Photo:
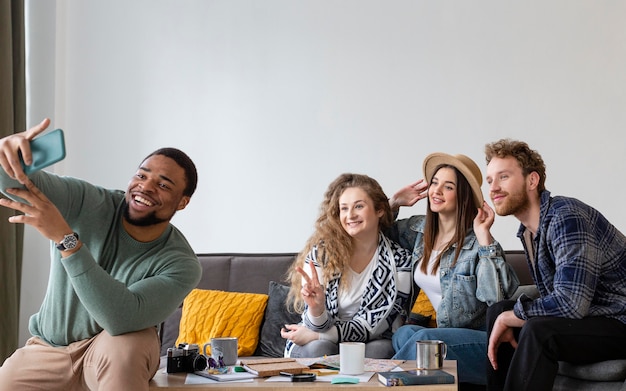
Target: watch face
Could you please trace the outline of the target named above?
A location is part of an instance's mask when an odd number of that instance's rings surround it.
[[[77,238],[75,234],[73,234],[65,236],[62,243],[66,250],[74,249],[77,245]]]

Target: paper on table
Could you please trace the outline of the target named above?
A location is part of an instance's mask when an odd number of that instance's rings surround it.
[[[240,372],[218,373],[211,373],[205,370],[206,371],[197,371],[193,374],[203,377],[222,382],[230,382],[240,380],[257,378],[257,376],[251,373],[247,372]]]
[[[224,382],[222,382],[197,375],[192,373],[188,373],[186,377],[185,384],[224,384]],[[229,381],[229,383],[240,382],[251,382],[254,380],[252,379],[244,379],[240,380],[235,380]]]
[[[365,360],[365,364],[364,368],[366,372],[382,372],[391,370],[405,361],[403,360],[381,359],[367,358],[366,356]],[[295,358],[298,362],[309,367],[315,364],[321,364],[330,367],[338,368],[340,363],[339,354],[315,358]]]

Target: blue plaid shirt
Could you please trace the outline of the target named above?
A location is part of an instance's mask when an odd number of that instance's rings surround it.
[[[626,237],[601,214],[595,209],[576,199],[559,196],[551,197],[549,191],[545,190],[541,193],[540,221],[537,234],[533,239],[535,262],[534,270],[529,262],[534,281],[540,293],[540,298],[533,300],[523,295],[513,308],[517,317],[524,319],[539,316],[552,316],[579,319],[585,317],[601,316],[614,318],[626,323]],[[521,239],[528,258],[529,251],[523,238],[525,227],[521,225],[517,235]]]

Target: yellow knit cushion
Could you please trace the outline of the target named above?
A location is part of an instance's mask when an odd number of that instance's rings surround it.
[[[195,343],[201,347],[215,337],[238,337],[238,356],[244,357],[253,355],[258,344],[260,329],[269,295],[261,294],[243,293],[195,289],[184,299],[178,339],[175,344],[186,343]],[[210,354],[210,349],[207,349],[207,354]]]
[[[427,317],[431,316],[430,320],[427,327],[437,327],[436,316],[436,312],[424,291],[420,289],[420,291],[413,306],[411,311],[414,313],[420,314]]]

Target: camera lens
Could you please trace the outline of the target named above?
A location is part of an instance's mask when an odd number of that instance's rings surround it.
[[[207,365],[207,358],[203,355],[200,354],[195,357],[193,361],[193,365],[194,371],[202,371],[206,369]]]

